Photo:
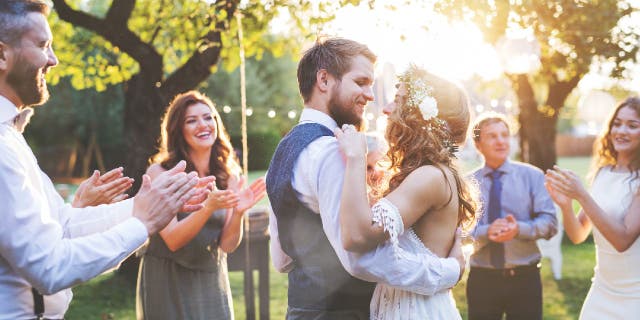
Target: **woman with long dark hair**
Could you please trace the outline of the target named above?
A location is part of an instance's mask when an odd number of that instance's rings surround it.
[[[235,250],[239,245],[242,235],[244,213],[265,195],[264,179],[260,178],[249,187],[243,189],[244,179],[239,177],[240,169],[224,126],[210,99],[195,90],[175,96],[163,118],[161,150],[153,158],[153,163],[146,172],[153,178],[184,159],[187,163],[187,170],[197,172],[200,177],[214,176],[215,180],[203,209],[190,213],[179,213],[158,235],[152,236],[141,263],[138,282],[137,303],[137,315],[139,319],[233,319],[233,312],[226,260],[226,254]]]

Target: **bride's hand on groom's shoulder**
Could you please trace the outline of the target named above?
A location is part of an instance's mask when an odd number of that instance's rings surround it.
[[[360,158],[365,157],[367,153],[367,149],[366,138],[364,134],[357,131],[353,125],[346,124],[339,128],[334,128],[334,134],[338,142],[341,153],[348,159],[351,158]]]

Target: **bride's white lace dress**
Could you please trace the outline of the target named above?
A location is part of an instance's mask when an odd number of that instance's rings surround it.
[[[370,306],[370,319],[375,320],[452,320],[461,319],[450,289],[439,292],[431,296],[422,295],[390,287],[379,282],[375,289]],[[389,241],[395,242],[397,238],[397,245],[406,251],[413,253],[425,253],[437,258],[421,241],[412,228],[408,228],[404,233],[398,235],[397,231],[402,225],[397,222],[400,216],[390,212],[386,202],[384,208],[380,208],[377,203],[374,207],[374,222],[382,224],[390,235]]]

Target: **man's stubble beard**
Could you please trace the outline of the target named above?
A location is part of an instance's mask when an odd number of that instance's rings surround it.
[[[347,107],[340,99],[340,91],[336,83],[336,87],[333,91],[330,99],[328,103],[328,109],[331,117],[336,121],[337,125],[341,128],[345,124],[351,124],[355,126],[358,131],[362,131],[363,127],[363,121],[362,116],[358,116],[354,111],[355,106]]]
[[[41,78],[40,68],[35,67],[30,63],[19,57],[14,65],[14,67],[7,76],[7,82],[15,91],[22,102],[23,106],[32,106],[44,104],[49,99],[49,93],[45,82]]]

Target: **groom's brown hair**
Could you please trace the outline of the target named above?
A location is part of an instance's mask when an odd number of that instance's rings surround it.
[[[297,74],[299,90],[304,102],[308,102],[310,100],[314,85],[316,84],[316,75],[319,70],[323,69],[336,78],[341,79],[343,75],[351,68],[353,58],[362,55],[375,64],[377,56],[365,45],[355,41],[342,38],[331,38],[319,37],[314,46],[307,50],[304,54],[298,65]]]

